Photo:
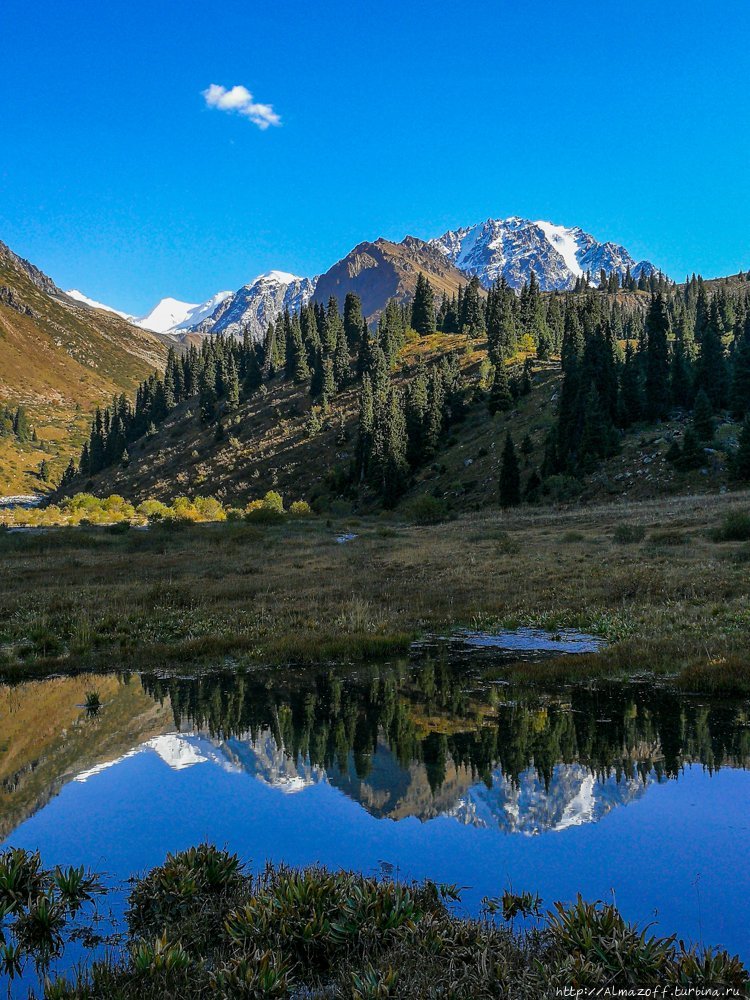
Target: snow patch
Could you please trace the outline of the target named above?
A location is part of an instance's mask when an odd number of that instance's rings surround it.
[[[107,305],[92,299],[87,296],[78,289],[70,289],[65,294],[69,297],[91,308],[98,309],[117,315],[124,319],[129,320],[134,319],[131,315]]]
[[[543,221],[539,221],[535,223],[544,233],[548,240],[562,257],[566,266],[576,277],[580,277],[583,273],[577,258],[578,245],[571,229]]]

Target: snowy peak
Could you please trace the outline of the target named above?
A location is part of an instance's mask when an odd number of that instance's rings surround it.
[[[240,337],[247,331],[254,341],[262,340],[269,324],[275,322],[278,316],[286,310],[296,312],[312,298],[317,279],[304,278],[278,270],[273,270],[257,277],[234,293],[227,295],[212,312],[199,321],[189,323],[191,330],[197,334],[222,333],[229,336]]]
[[[169,297],[163,298],[144,316],[136,317],[90,298],[77,289],[70,289],[65,294],[71,299],[90,308],[103,310],[115,314],[144,329],[161,334],[172,334],[193,328],[212,315],[216,310],[232,293],[222,290],[201,304],[188,303]]]
[[[551,780],[545,783],[534,767],[527,768],[513,781],[498,769],[492,772],[491,784],[482,783],[472,786],[448,813],[465,825],[499,829],[506,833],[533,836],[549,831],[562,831],[572,827],[599,822],[614,809],[634,801],[643,796],[655,779],[651,776],[644,780],[611,774],[598,777],[581,763],[555,765]]]
[[[595,238],[578,227],[566,227],[542,220],[534,222],[516,216],[501,220],[490,220],[449,232],[430,242],[461,270],[472,276],[476,275],[486,288],[501,278],[517,289],[529,281],[532,270],[544,291],[571,289],[577,279],[589,272],[596,283],[602,270],[608,275],[614,271],[623,277],[629,268],[635,278],[653,273],[656,269],[649,261],[636,262],[626,249],[612,242],[599,243]]]
[[[190,329],[211,315],[223,301],[227,299],[232,293],[228,291],[221,291],[203,303],[188,303],[168,297],[163,299],[147,314],[134,320],[136,324],[151,331],[164,334]]]

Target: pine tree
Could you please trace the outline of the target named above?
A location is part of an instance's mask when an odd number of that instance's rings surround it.
[[[311,366],[310,383],[310,394],[315,398],[320,397],[323,392],[324,386],[324,357],[322,348],[316,352]]]
[[[201,417],[204,422],[210,421],[214,416],[217,399],[216,384],[216,368],[214,359],[212,355],[208,355],[199,379],[200,407]]]
[[[19,406],[16,410],[13,423],[13,428],[15,435],[20,442],[26,442],[31,440],[32,434],[27,415],[23,406]]]
[[[168,353],[167,361],[165,369],[163,388],[164,409],[168,414],[175,407],[177,394],[176,379],[177,361],[174,348],[170,347]]]
[[[248,338],[247,348],[243,353],[243,384],[244,392],[249,395],[259,388],[262,383],[263,378],[260,360],[257,345]]]
[[[62,488],[68,488],[76,476],[76,468],[74,460],[71,458],[67,467],[64,473],[60,484]]]
[[[403,403],[399,392],[396,388],[390,390],[384,439],[385,451],[382,472],[382,491],[384,506],[393,507],[405,489],[408,477],[407,444],[407,437]]]
[[[593,470],[599,460],[613,454],[616,449],[616,445],[612,425],[602,406],[596,386],[592,384],[585,398],[583,413],[583,423],[578,454],[578,464],[582,470],[588,472]]]
[[[226,389],[226,400],[227,410],[232,412],[238,409],[240,401],[240,387],[237,366],[233,355],[230,355],[227,364]]]
[[[677,406],[687,407],[692,397],[693,385],[692,368],[689,355],[683,338],[678,338],[675,342],[672,354],[670,376],[670,389],[672,402]]]
[[[419,335],[429,335],[436,331],[434,295],[432,287],[426,276],[420,271],[417,280],[412,307],[411,326]]]
[[[699,468],[703,463],[705,456],[703,448],[692,426],[688,426],[683,437],[683,443],[678,464],[682,468],[687,470]]]
[[[726,402],[727,392],[727,376],[722,337],[723,325],[716,298],[711,301],[708,317],[701,340],[701,350],[697,365],[696,388],[705,390],[715,410],[723,408]]]
[[[497,412],[504,412],[513,409],[513,398],[510,387],[510,383],[506,366],[502,357],[499,362],[495,367],[495,371],[491,388],[488,400],[488,410],[490,414],[494,416]]]
[[[338,325],[337,334],[337,340],[333,358],[333,372],[336,388],[339,390],[348,384],[351,376],[349,349],[348,341],[345,332],[343,323]]]
[[[735,478],[743,482],[750,481],[750,414],[745,416],[739,437],[738,448],[733,457],[731,466],[733,475]]]
[[[378,330],[379,341],[389,366],[393,363],[396,356],[404,345],[405,333],[404,321],[400,310],[395,300],[389,299],[384,310],[381,314],[379,321]]]
[[[659,293],[652,298],[646,320],[647,345],[646,362],[646,415],[653,420],[663,419],[669,414],[669,349],[668,344],[669,318],[663,295]]]
[[[477,338],[483,335],[485,331],[485,313],[480,291],[481,286],[477,276],[472,276],[464,292],[462,303],[463,312],[459,319],[460,332],[468,334],[471,338]]]
[[[542,484],[542,480],[537,470],[533,469],[526,484],[523,495],[525,500],[529,502],[534,502],[538,499]]]
[[[709,398],[704,389],[700,389],[696,397],[693,411],[692,426],[698,440],[704,442],[712,440],[714,433],[714,424],[713,409]]]
[[[737,419],[741,419],[750,412],[750,312],[748,312],[749,319],[746,325],[746,330],[736,344],[733,357],[732,378],[730,397],[730,403],[733,415]]]
[[[564,334],[561,353],[563,376],[557,428],[556,441],[550,441],[546,453],[544,475],[566,468],[570,464],[577,447],[582,417],[582,402],[584,397],[583,372],[584,336],[581,322],[576,310],[570,308],[566,315]]]
[[[50,467],[48,461],[45,459],[43,459],[40,464],[39,469],[39,477],[43,483],[47,483],[50,481],[51,475]]]
[[[287,376],[298,384],[305,382],[309,379],[310,375],[307,352],[303,339],[302,329],[299,315],[295,314],[291,319],[290,324],[289,339],[287,345],[286,368]]]
[[[348,292],[345,298],[344,307],[344,330],[349,349],[352,354],[358,353],[363,331],[366,327],[362,311],[362,305],[360,297],[352,292]]]
[[[521,396],[529,395],[532,390],[533,382],[533,363],[530,357],[527,357],[524,362],[522,373],[518,389],[520,397]]]
[[[629,340],[625,350],[624,364],[622,368],[620,394],[620,409],[619,422],[621,426],[626,427],[639,421],[643,414],[643,394],[640,359],[635,353]]]
[[[324,410],[327,409],[336,392],[336,386],[333,361],[331,357],[324,357],[322,364],[322,379],[321,402]]]
[[[356,465],[357,476],[360,482],[364,481],[368,471],[373,442],[374,418],[374,398],[371,379],[368,373],[362,377],[362,383],[359,398],[359,410]]]
[[[424,436],[426,417],[428,406],[428,387],[427,376],[423,360],[419,359],[416,373],[407,386],[405,402],[405,417],[408,442],[407,455],[410,465],[416,468],[424,459]]]
[[[261,368],[261,374],[262,380],[268,380],[275,374],[277,370],[275,366],[277,354],[276,347],[276,328],[273,323],[269,323],[264,338],[262,352],[263,360]]]
[[[324,330],[322,337],[323,345],[326,352],[332,355],[336,349],[340,334],[343,332],[343,320],[339,311],[337,299],[332,295],[329,299],[325,317]]]
[[[508,507],[519,505],[521,499],[520,488],[520,471],[514,443],[511,435],[508,430],[503,451],[501,468],[499,480],[499,493],[501,506]]]
[[[440,370],[437,366],[433,366],[430,375],[428,390],[428,405],[424,427],[424,459],[429,459],[436,454],[445,423],[445,390]]]

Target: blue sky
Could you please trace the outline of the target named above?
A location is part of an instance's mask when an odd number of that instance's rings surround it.
[[[747,125],[747,82],[750,77],[750,28],[747,0],[645,4],[483,2],[344,2],[147,0],[3,0],[0,156],[0,239],[47,271],[64,287],[78,287],[94,298],[139,314],[165,294],[196,302],[223,288],[233,289],[272,267],[309,276],[323,270],[362,239],[433,235],[492,216],[520,215],[583,227],[598,237],[624,243],[637,259],[648,257],[678,279],[693,269],[712,276],[750,267],[750,130]],[[212,108],[203,93],[213,84],[252,93],[211,91]]]

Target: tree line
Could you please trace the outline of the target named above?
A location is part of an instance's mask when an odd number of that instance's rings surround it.
[[[462,665],[430,657],[415,670],[405,667],[380,669],[361,679],[344,678],[331,671],[301,680],[258,677],[224,673],[188,679],[141,674],[143,689],[160,704],[169,699],[177,729],[202,729],[215,738],[259,741],[270,731],[278,748],[290,759],[367,780],[378,748],[383,739],[404,771],[417,761],[425,766],[433,792],[438,792],[451,765],[468,768],[476,780],[491,783],[495,768],[517,786],[523,773],[532,767],[547,787],[554,782],[556,764],[581,763],[602,779],[614,774],[618,779],[677,777],[686,762],[699,761],[712,770],[726,763],[745,767],[750,760],[750,735],[737,724],[738,706],[721,702],[696,704],[693,699],[645,684],[593,691],[577,686],[562,701],[550,700],[541,715],[539,697],[524,694],[507,704],[497,703],[491,692],[468,694]],[[467,722],[464,729],[454,723],[448,733],[425,733],[419,719],[436,714]],[[493,703],[494,723],[477,728],[473,723],[479,704]],[[610,725],[592,725],[605,711]],[[655,748],[653,755],[641,748]]]
[[[501,503],[512,505],[537,495],[543,479],[553,474],[584,475],[617,450],[622,433],[634,424],[663,420],[677,407],[693,413],[682,447],[669,458],[686,469],[701,461],[717,415],[725,412],[746,423],[750,408],[750,315],[747,288],[710,287],[695,275],[679,288],[662,275],[601,281],[601,288],[542,294],[534,273],[518,294],[502,278],[486,292],[474,277],[454,295],[437,297],[426,275],[419,273],[411,303],[387,302],[376,325],[368,326],[357,294],[347,294],[342,311],[336,298],[279,314],[258,343],[246,332],[242,340],[214,334],[181,354],[170,348],[163,376],[152,375],[139,385],[133,404],[123,394],[96,412],[77,467],[71,462],[62,485],[131,459],[127,448],[140,437],[156,435],[158,424],[183,402],[196,399],[201,419],[223,433],[222,419],[271,379],[283,379],[303,387],[313,403],[308,430],[315,434],[336,395],[355,385],[359,391],[356,443],[344,486],[352,491],[367,487],[392,506],[408,486],[415,470],[437,454],[452,426],[463,418],[470,394],[455,351],[395,372],[397,359],[408,338],[457,333],[486,344],[491,375],[485,396],[489,415],[510,410],[533,385],[532,354],[539,362],[560,355],[563,374],[556,423],[546,442],[543,464],[532,471],[523,492],[516,446],[510,431],[505,438],[499,487]],[[750,427],[744,425],[734,465],[739,477],[750,478]],[[523,368],[508,369],[521,350],[527,355]]]

